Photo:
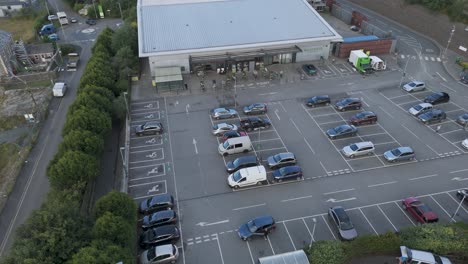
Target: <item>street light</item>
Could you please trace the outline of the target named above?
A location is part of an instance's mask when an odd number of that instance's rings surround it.
[[[404,70],[404,73],[403,71],[402,75],[399,86],[397,87],[400,88],[401,88],[402,83],[405,76],[406,76],[406,72],[408,64],[410,60],[408,57]]]
[[[118,4],[121,17],[122,21],[123,20],[123,16],[121,6],[121,5],[118,1],[117,5]]]
[[[123,172],[124,172],[123,175],[124,176],[122,182],[122,190],[123,192],[127,192],[127,177],[128,173],[127,169],[125,156],[123,152],[124,152],[126,148],[124,147],[120,147],[120,152],[122,160]]]
[[[454,33],[455,33],[455,24],[454,26],[453,24],[452,29],[450,33],[450,36],[448,40],[447,45],[446,47],[443,55],[445,56],[443,57],[446,57],[446,53],[449,46]]]
[[[234,77],[234,94],[235,108],[237,108],[237,78],[234,74],[233,79]]]
[[[127,92],[123,92],[123,96],[125,101],[126,111],[126,116],[127,120],[129,116],[129,110],[128,105],[127,98],[126,98],[128,93]]]

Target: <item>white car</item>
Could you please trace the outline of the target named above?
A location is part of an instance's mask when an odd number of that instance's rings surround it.
[[[433,105],[429,103],[423,103],[416,105],[412,107],[408,110],[411,115],[417,116],[432,109],[433,109]]]
[[[217,124],[213,125],[212,130],[213,135],[217,136],[221,136],[225,133],[224,132],[235,130],[234,131],[238,130],[238,128],[236,125],[232,124],[222,123]]]
[[[366,155],[371,155],[374,153],[375,149],[374,145],[372,142],[368,141],[366,142],[360,142],[356,143],[346,146],[342,149],[342,152],[346,157],[353,158],[357,156]]]
[[[410,263],[431,264],[452,264],[452,262],[447,258],[443,256],[439,256],[429,252],[419,250],[411,249],[405,246],[400,246],[400,248],[401,256],[406,258]]]
[[[48,15],[48,20],[50,21],[54,20],[58,20],[58,16],[56,15]]]
[[[421,91],[425,90],[425,83],[420,81],[413,81],[406,84],[402,87],[402,89],[408,92],[412,92]]]
[[[461,143],[464,148],[468,150],[468,138],[464,140],[463,139],[462,143]]]

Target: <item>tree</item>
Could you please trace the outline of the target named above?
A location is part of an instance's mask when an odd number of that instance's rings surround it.
[[[72,258],[67,264],[91,264],[114,263],[118,263],[120,260],[124,263],[134,263],[135,259],[127,248],[123,248],[108,241],[106,241],[103,243],[95,243],[93,241],[92,245],[80,249]]]
[[[93,108],[110,114],[112,111],[112,103],[110,100],[103,96],[99,94],[94,93],[90,92],[92,93],[85,93],[79,94],[68,110],[71,115],[79,109],[84,108]]]
[[[100,86],[108,89],[112,91],[114,90],[115,82],[113,76],[104,75],[100,74],[100,72],[99,67],[96,67],[89,70],[85,71],[80,80],[79,88],[80,87],[84,87],[87,85]]]
[[[32,213],[25,223],[20,226],[17,231],[17,235],[6,263],[25,264],[62,264],[81,248],[87,244],[90,237],[89,228],[90,230],[89,220],[82,217],[80,213],[81,199],[81,193],[75,191],[67,190],[63,191],[51,190],[46,200],[40,208]]]
[[[103,136],[107,135],[111,129],[111,118],[108,114],[95,109],[89,108],[82,108],[77,110],[70,115],[67,115],[67,119],[63,128],[62,135],[65,136],[69,133],[74,130],[87,130],[93,133]]]
[[[76,183],[83,187],[83,183],[87,183],[98,175],[100,171],[99,163],[96,157],[90,155],[79,151],[67,151],[54,163],[48,165],[47,172],[48,178],[53,189],[60,190],[76,188]]]
[[[135,226],[126,221],[123,217],[117,216],[109,212],[105,212],[102,216],[97,219],[93,228],[92,232],[94,239],[103,240],[107,240],[111,242],[124,248],[133,248],[136,243],[136,231]]]
[[[130,48],[131,47],[121,47],[123,48],[119,49],[115,56],[114,55],[113,62],[114,68],[119,70],[119,78],[122,79],[128,80],[130,74],[131,75],[133,74],[132,73],[137,71],[139,63],[138,58]]]
[[[112,101],[116,98],[115,97],[112,91],[106,88],[92,85],[86,85],[86,86],[78,90],[78,94],[87,93],[96,93],[101,95]]]
[[[95,46],[99,44],[103,44],[103,46],[108,48],[109,54],[113,55],[112,50],[110,49],[112,41],[112,37],[114,33],[114,31],[108,27],[106,27],[97,38]],[[95,51],[93,46],[92,51],[94,55],[94,53]]]
[[[132,223],[137,221],[137,207],[134,201],[128,194],[116,191],[111,191],[102,197],[96,202],[94,210],[94,214],[96,218],[103,216],[106,212],[110,212],[116,216],[119,216],[128,221]]]
[[[114,118],[116,118],[122,121],[123,120],[125,120],[127,112],[127,106],[125,105],[126,103],[124,96],[126,95],[122,94],[116,98],[113,103],[113,114]]]
[[[59,150],[57,156],[60,157],[67,151],[80,151],[84,153],[98,157],[102,154],[104,147],[104,139],[99,135],[86,130],[74,130],[67,134],[63,139],[59,146]]]
[[[124,47],[130,48],[133,54],[137,54],[136,53],[138,49],[138,37],[136,29],[134,28],[129,24],[124,23],[113,35],[112,38],[112,49],[115,53]]]

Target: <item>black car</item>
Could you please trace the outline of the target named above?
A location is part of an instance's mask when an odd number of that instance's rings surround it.
[[[464,201],[464,203],[468,204],[468,189],[462,189],[458,190],[456,194],[457,198],[459,198],[459,199]]]
[[[362,107],[362,103],[360,99],[356,98],[345,98],[340,100],[335,103],[335,108],[340,111],[355,110],[357,110],[361,108]]]
[[[240,226],[238,230],[238,234],[241,239],[245,241],[245,240],[249,240],[254,236],[265,236],[270,232],[276,228],[275,222],[272,216],[262,216],[254,219]]]
[[[96,25],[96,21],[97,20],[93,19],[90,18],[86,20],[85,23],[89,25]]]
[[[165,225],[171,224],[175,224],[177,220],[177,215],[175,211],[171,210],[164,210],[166,211],[162,211],[156,212],[151,215],[146,215],[142,220],[142,226],[141,226],[143,230],[146,230],[150,228]]]
[[[156,211],[171,209],[174,207],[174,198],[169,194],[160,194],[147,199],[141,202],[139,208],[140,213],[145,214],[149,214]]]
[[[430,103],[433,105],[447,102],[450,100],[450,96],[447,93],[443,92],[436,92],[426,97],[424,100],[425,103]]]
[[[294,154],[290,152],[282,152],[284,153],[279,153],[275,155],[271,156],[267,158],[267,162],[270,169],[275,169],[286,166],[296,164],[297,162],[296,158]]]
[[[143,124],[136,127],[135,130],[137,136],[150,135],[159,134],[163,133],[163,127],[161,123],[156,121],[152,121],[150,122],[146,122]]]
[[[317,73],[317,68],[312,64],[305,64],[301,66],[303,67],[302,68],[306,74],[311,75],[316,75]]]
[[[419,115],[418,114],[418,119],[425,124],[427,124],[437,122],[441,122],[447,118],[446,114],[443,110],[437,109],[433,109],[431,110],[426,112]]]
[[[355,136],[357,133],[357,128],[353,125],[349,125],[345,124],[347,125],[341,125],[327,130],[326,133],[330,139],[334,139],[342,137],[346,137]]]
[[[329,105],[331,102],[330,97],[327,95],[319,95],[321,96],[316,96],[312,97],[307,100],[306,105],[310,107],[314,107],[324,105]]]
[[[233,173],[239,170],[240,169],[260,165],[260,162],[256,156],[252,155],[253,156],[246,156],[240,157],[234,160],[235,161],[230,161],[226,163],[226,168],[229,173]]]
[[[295,179],[299,180],[301,179],[303,175],[301,167],[297,166],[287,166],[273,171],[272,174],[274,180],[280,182],[284,180]]]
[[[150,229],[141,234],[139,243],[141,248],[146,249],[152,246],[161,244],[172,243],[176,242],[180,237],[180,233],[178,228],[174,225],[166,225]]]
[[[339,206],[334,206],[336,207],[329,208],[328,214],[333,224],[337,229],[339,233],[341,238],[344,240],[352,240],[357,237],[357,232],[354,227],[354,226],[346,212],[343,207]]]
[[[244,114],[248,115],[261,114],[265,114],[267,111],[267,105],[264,103],[255,103],[248,106],[245,106],[243,110]]]
[[[251,131],[261,129],[268,129],[271,125],[270,121],[268,119],[257,117],[249,117],[251,118],[247,118],[240,121],[240,127],[245,130],[247,131]]]

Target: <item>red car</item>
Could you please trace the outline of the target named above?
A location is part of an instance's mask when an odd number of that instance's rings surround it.
[[[412,197],[408,197],[408,198],[403,199],[402,203],[403,209],[404,209],[410,213],[418,222],[423,223],[431,223],[438,222],[438,217],[436,213],[432,211],[432,209],[427,205],[426,205],[420,201],[416,198]]]
[[[245,136],[247,136],[247,133],[243,131],[236,131],[232,130],[234,131],[228,131],[223,134],[222,142],[223,140],[223,142],[230,138],[240,137]]]
[[[375,124],[377,121],[377,115],[373,112],[369,111],[365,111],[356,114],[350,118],[350,123],[356,126],[367,124]]]

